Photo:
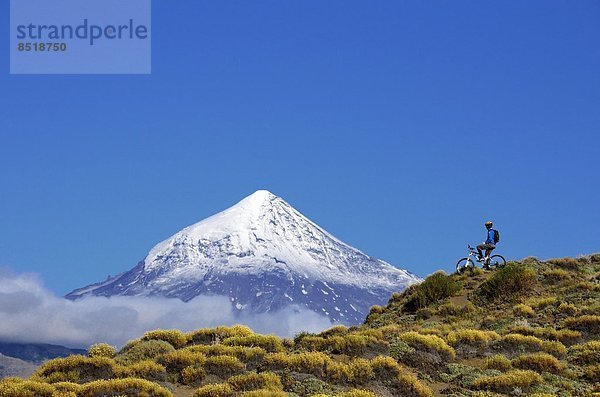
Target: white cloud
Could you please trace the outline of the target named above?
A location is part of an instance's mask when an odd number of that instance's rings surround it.
[[[291,307],[275,313],[240,316],[234,311],[228,298],[223,296],[202,296],[185,303],[178,299],[138,297],[89,297],[74,301],[58,297],[43,287],[41,280],[34,274],[13,274],[5,270],[0,270],[0,341],[61,344],[71,347],[86,347],[93,343],[104,342],[119,346],[149,330],[161,328],[188,331],[204,327],[223,325],[244,324],[261,333],[272,333],[282,336],[291,336],[300,331],[316,332],[332,326],[329,319],[312,311]]]

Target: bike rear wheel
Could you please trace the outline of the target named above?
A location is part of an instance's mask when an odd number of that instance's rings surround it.
[[[506,261],[504,257],[500,255],[494,255],[490,257],[489,264],[490,266],[498,268],[501,268],[506,266]]]
[[[456,273],[461,274],[470,269],[473,269],[475,266],[473,261],[469,258],[466,257],[459,260],[456,265]]]

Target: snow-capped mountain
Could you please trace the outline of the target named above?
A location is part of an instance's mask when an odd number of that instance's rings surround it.
[[[337,239],[301,214],[282,199],[265,190],[259,190],[228,209],[184,229],[154,247],[142,261],[131,270],[101,282],[71,292],[66,298],[75,299],[89,294],[101,296],[126,295],[175,297],[187,301],[199,295],[211,294],[228,296],[236,309],[240,311],[265,312],[274,311],[291,305],[306,308],[329,317],[332,321],[348,324],[361,324],[372,305],[386,303],[392,293],[403,289],[421,279],[411,273],[369,256]]]

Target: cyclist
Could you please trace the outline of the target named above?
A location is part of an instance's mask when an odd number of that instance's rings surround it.
[[[495,248],[496,243],[499,241],[499,234],[493,227],[493,222],[488,221],[484,224],[487,230],[487,237],[485,242],[481,244],[476,247],[479,255],[478,260],[484,262],[484,267],[488,267],[488,263],[490,254]],[[483,250],[485,250],[485,258],[483,255]]]

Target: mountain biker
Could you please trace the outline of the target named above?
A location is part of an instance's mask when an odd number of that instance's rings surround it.
[[[499,239],[499,234],[493,227],[493,222],[488,221],[484,224],[487,230],[487,237],[485,242],[481,244],[476,247],[479,255],[479,261],[484,261],[484,266],[485,268],[488,264],[490,254],[495,248],[495,246]],[[485,250],[485,258],[483,255],[483,250]]]

